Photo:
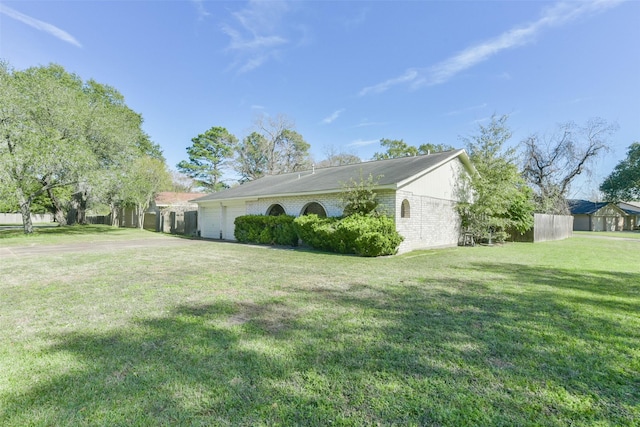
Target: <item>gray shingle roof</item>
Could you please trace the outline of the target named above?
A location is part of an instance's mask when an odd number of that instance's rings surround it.
[[[585,200],[573,199],[568,199],[567,203],[570,210],[571,214],[585,214],[590,215],[596,212],[605,206],[609,205],[609,202],[593,202]]]
[[[434,154],[366,162],[349,165],[330,167],[278,175],[271,175],[193,200],[197,202],[260,197],[340,192],[344,184],[349,183],[351,179],[359,182],[361,174],[365,181],[371,174],[378,183],[376,188],[397,188],[398,184],[411,178],[420,176],[456,157],[460,156],[464,164],[471,169],[465,150],[454,150]]]
[[[635,206],[638,204],[636,203],[622,202],[618,204],[618,207],[622,209],[626,213],[630,215],[640,215],[640,206]]]

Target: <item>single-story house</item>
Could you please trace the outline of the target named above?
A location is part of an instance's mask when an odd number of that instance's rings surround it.
[[[397,231],[405,238],[398,251],[405,252],[417,249],[456,246],[460,238],[460,220],[455,208],[460,192],[461,176],[476,173],[464,149],[444,152],[316,169],[278,175],[271,175],[193,200],[198,206],[198,231],[201,237],[217,239],[234,240],[234,222],[237,217],[250,214],[276,215],[283,214],[297,216],[313,213],[322,216],[342,216],[344,207],[340,195],[351,181],[367,180],[371,175],[376,183],[374,187],[380,207],[395,220]]]
[[[634,230],[640,228],[640,202],[629,202],[620,202],[617,206],[627,213],[628,217],[625,219],[625,223],[624,230]]]
[[[574,199],[570,199],[566,201],[572,216],[574,216],[573,231],[621,231],[625,229],[625,220],[629,214],[614,204],[607,202],[593,202],[585,200]]]

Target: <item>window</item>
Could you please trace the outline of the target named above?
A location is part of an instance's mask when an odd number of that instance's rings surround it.
[[[285,210],[282,206],[278,204],[273,204],[267,211],[267,215],[270,216],[276,216],[283,215],[285,214]]]
[[[401,218],[410,218],[410,205],[407,199],[404,199],[401,205]]]
[[[315,202],[312,202],[305,206],[305,207],[302,212],[302,215],[316,214],[317,216],[322,217],[327,217],[326,212],[324,208],[319,203]]]

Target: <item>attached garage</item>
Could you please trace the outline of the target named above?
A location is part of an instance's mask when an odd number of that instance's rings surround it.
[[[246,214],[246,206],[245,202],[227,203],[216,202],[212,203],[203,203],[199,205],[198,213],[200,228],[200,235],[204,238],[230,240],[235,240],[234,233],[234,220],[238,217]]]
[[[222,206],[222,240],[235,240],[234,234],[235,226],[235,219],[240,216],[246,215],[246,206],[244,202],[240,203],[232,204]]]

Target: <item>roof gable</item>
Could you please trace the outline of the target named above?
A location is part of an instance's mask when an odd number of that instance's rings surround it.
[[[193,201],[198,202],[233,199],[247,199],[259,197],[279,196],[305,194],[333,193],[342,191],[343,185],[353,180],[359,181],[361,175],[365,179],[371,175],[377,182],[376,188],[380,189],[387,188],[393,189],[397,188],[398,184],[417,175],[423,175],[445,163],[458,157],[469,171],[473,169],[464,150],[454,150],[426,155],[406,157],[316,169],[277,175],[271,175],[225,190],[207,195]]]
[[[585,200],[573,199],[569,199],[567,202],[570,211],[572,215],[577,215],[581,214],[592,215],[596,213],[602,209],[608,207],[620,212],[624,215],[625,211],[620,208],[612,203],[608,202],[593,202]]]

